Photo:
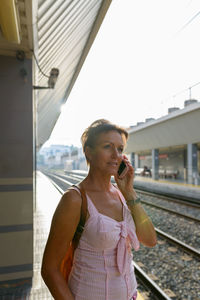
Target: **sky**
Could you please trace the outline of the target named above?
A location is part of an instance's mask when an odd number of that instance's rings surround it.
[[[170,107],[184,108],[184,101],[189,99],[189,87],[196,85],[192,90],[191,98],[200,99],[200,72],[200,4],[198,0],[113,0],[95,40],[69,97],[66,103],[62,108],[60,117],[55,126],[50,138],[44,145],[61,144],[80,146],[80,137],[85,128],[97,119],[104,118],[124,127],[128,127],[151,117],[157,119],[167,114]]]

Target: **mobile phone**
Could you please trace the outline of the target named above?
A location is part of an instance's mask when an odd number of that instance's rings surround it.
[[[124,163],[123,159],[120,165],[118,170],[118,174],[119,178],[123,178],[126,174],[128,170],[128,168],[125,162]]]

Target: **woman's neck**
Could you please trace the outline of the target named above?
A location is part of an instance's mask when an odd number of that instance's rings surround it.
[[[94,171],[94,170],[89,169],[88,175],[84,181],[84,182],[87,186],[89,188],[101,191],[109,191],[111,186],[111,181],[110,183],[111,176],[109,175],[103,174],[97,170]]]

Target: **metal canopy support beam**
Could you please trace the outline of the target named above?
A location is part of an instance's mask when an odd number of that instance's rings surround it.
[[[135,170],[140,167],[139,162],[139,157],[137,153],[134,153],[135,163],[135,167],[134,165],[135,169]]]
[[[158,180],[159,179],[159,175],[158,171],[159,167],[159,150],[157,149],[153,149],[152,152],[152,177],[154,180]]]
[[[135,153],[133,151],[131,154],[131,163],[134,168],[135,168]]]
[[[196,184],[196,182],[194,181],[198,180],[198,166],[197,153],[198,149],[197,144],[188,144],[187,147],[187,159],[188,177],[188,183],[191,184]]]

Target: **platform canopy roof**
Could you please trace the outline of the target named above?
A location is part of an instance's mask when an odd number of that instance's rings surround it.
[[[25,54],[26,58],[33,58],[34,63],[33,82],[33,86],[48,86],[48,77],[53,68],[58,68],[59,74],[54,89],[33,89],[33,95],[35,100],[37,113],[37,147],[40,148],[49,137],[61,112],[60,108],[67,100],[83,64],[92,45],[112,0],[0,0],[0,55],[13,56]]]
[[[148,152],[154,149],[164,150],[172,148],[181,148],[185,147],[189,144],[196,143],[200,150],[200,101],[186,106],[182,109],[177,110],[172,112],[167,115],[155,120],[152,120],[138,126],[136,126],[128,130],[129,132],[129,137],[126,150],[126,153],[130,154],[131,152],[140,153]]]

